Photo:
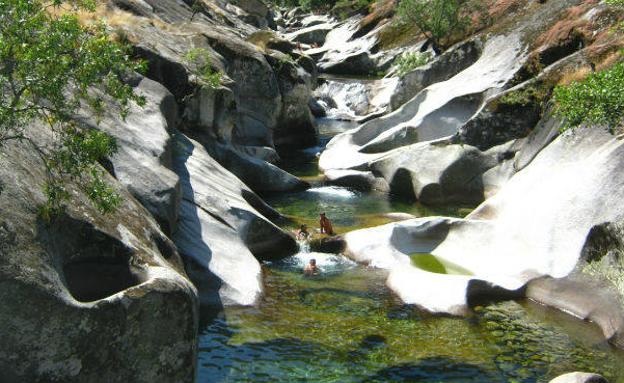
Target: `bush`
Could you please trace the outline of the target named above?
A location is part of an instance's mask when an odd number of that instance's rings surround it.
[[[218,71],[213,71],[211,64],[211,58],[208,50],[201,48],[195,48],[188,51],[185,58],[192,67],[193,73],[206,83],[211,88],[217,88],[221,85],[222,77],[222,73]]]
[[[427,37],[434,45],[434,49],[444,48],[445,44],[444,40],[456,33],[465,31],[470,24],[469,9],[467,0],[401,0],[398,7],[397,12],[399,22],[415,25],[421,33]]]
[[[397,68],[397,75],[401,77],[417,68],[422,66],[428,63],[432,58],[431,54],[427,52],[406,52],[397,58],[395,64]]]
[[[618,63],[609,70],[593,73],[582,81],[574,82],[569,85],[556,87],[554,91],[555,109],[556,114],[565,120],[564,130],[586,123],[590,124],[605,125],[612,131],[621,125],[622,118],[624,111],[624,63]]]

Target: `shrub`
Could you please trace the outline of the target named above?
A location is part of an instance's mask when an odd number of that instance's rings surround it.
[[[422,66],[428,63],[432,58],[431,54],[427,52],[406,52],[397,58],[395,64],[397,68],[397,75],[401,77],[417,68]]]
[[[556,103],[555,113],[565,120],[564,129],[578,126],[584,123],[602,125],[606,125],[612,131],[620,126],[624,109],[624,63],[618,63],[610,69],[590,74],[585,80],[573,82],[569,85],[556,87],[554,91],[554,99]]]
[[[193,73],[206,83],[211,88],[217,88],[221,85],[222,77],[222,73],[219,71],[213,71],[211,64],[211,58],[208,50],[204,48],[193,48],[187,52],[185,58],[192,67]]]

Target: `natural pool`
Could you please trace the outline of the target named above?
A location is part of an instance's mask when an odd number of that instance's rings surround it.
[[[315,254],[301,254],[283,261],[264,265],[266,294],[259,306],[252,308],[228,308],[216,318],[202,323],[200,343],[199,382],[545,382],[562,373],[578,370],[599,372],[609,377],[611,382],[624,382],[624,356],[599,340],[600,335],[595,327],[533,304],[509,302],[480,309],[469,319],[434,317],[402,304],[384,287],[385,276],[382,271],[359,266],[339,256]],[[306,278],[301,275],[301,269],[310,257],[316,257],[323,272],[320,278]]]
[[[220,312],[205,308],[201,316],[198,382],[477,382],[546,382],[563,373],[574,371],[598,372],[614,383],[624,383],[624,354],[603,342],[598,328],[556,311],[527,302],[507,302],[476,309],[470,318],[457,318],[433,316],[401,303],[385,286],[386,272],[355,264],[340,255],[301,253],[282,261],[263,264],[265,294],[257,307],[239,308],[229,307]],[[302,222],[317,229],[318,212],[325,211],[339,233],[393,221],[386,213],[401,212],[417,216],[441,215],[464,216],[471,210],[460,206],[432,210],[416,204],[393,201],[383,194],[357,192],[348,189],[322,185],[313,152],[296,160],[289,159],[287,170],[313,183],[313,189],[304,192],[264,196],[269,203],[291,219],[289,230]],[[435,272],[456,273],[454,265],[444,264],[427,254],[413,254],[413,265]],[[313,278],[304,277],[301,271],[312,256],[317,259],[323,275]],[[327,123],[324,139],[345,128]]]

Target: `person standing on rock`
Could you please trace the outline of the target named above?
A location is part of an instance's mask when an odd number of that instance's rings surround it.
[[[320,213],[320,223],[319,221],[320,226],[320,230],[321,234],[334,235],[334,233],[331,221],[327,218],[325,213]]]

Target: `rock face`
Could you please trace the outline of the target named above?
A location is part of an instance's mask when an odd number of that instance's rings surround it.
[[[572,373],[564,374],[550,381],[549,383],[607,383],[606,379],[600,375],[596,374],[579,372],[574,372]]]
[[[198,319],[196,290],[187,279],[182,262],[173,243],[163,234],[148,212],[119,184],[109,180],[123,199],[123,204],[117,212],[104,217],[96,210],[82,193],[72,186],[71,200],[65,213],[47,224],[38,217],[38,206],[46,200],[41,189],[46,178],[44,165],[29,144],[12,142],[0,154],[0,177],[6,186],[0,197],[0,268],[2,309],[0,315],[2,350],[0,354],[0,380],[8,382],[47,382],[52,381],[75,382],[143,382],[166,381],[193,382],[195,375]],[[46,128],[33,128],[29,133],[42,144],[47,140]]]
[[[118,150],[111,160],[113,174],[132,194],[156,219],[168,236],[175,231],[180,200],[179,180],[176,174],[171,171],[171,138],[169,132],[177,125],[177,105],[172,95],[162,85],[146,78],[142,78],[136,88],[136,92],[144,96],[147,104],[140,108],[133,104],[127,118],[123,119],[117,114],[113,113],[114,107],[105,111],[99,124],[86,118],[85,121],[90,127],[102,130],[116,139]],[[89,115],[86,111],[85,117]]]
[[[605,222],[620,222],[624,214],[620,201],[623,192],[620,186],[624,180],[619,170],[624,160],[624,147],[621,142],[601,127],[579,129],[559,137],[539,153],[526,167],[511,178],[496,195],[490,198],[465,219],[433,218],[412,220],[346,234],[347,250],[356,260],[391,269],[388,284],[406,302],[416,304],[434,312],[463,314],[470,305],[493,297],[497,299],[526,296],[526,283],[543,276],[562,278],[568,276],[577,266],[590,230]],[[411,266],[410,256],[431,255],[444,266],[448,274],[437,274]],[[604,335],[615,344],[621,344],[622,328],[603,327]],[[621,307],[615,310],[616,315],[597,324],[614,323],[623,316]],[[427,292],[433,290],[445,293],[433,296]],[[557,307],[556,298],[546,302]],[[578,309],[591,311],[591,306]]]
[[[296,62],[288,54],[270,50],[266,39],[259,39],[259,30],[250,26],[237,28],[240,20],[229,25],[214,21],[235,12],[226,7],[221,10],[224,16],[216,16],[214,6],[208,6],[193,17],[193,22],[189,22],[192,15],[190,8],[184,4],[168,5],[154,2],[154,12],[120,27],[133,43],[138,54],[149,62],[148,78],[163,84],[176,98],[182,117],[180,124],[181,128],[207,145],[221,144],[229,146],[231,150],[269,162],[275,162],[278,158],[276,147],[285,147],[292,144],[302,148],[316,145],[318,136],[308,104],[315,67],[308,62],[309,58],[296,56]],[[207,67],[222,73],[221,86],[215,87],[206,83],[203,74]],[[279,189],[285,189],[289,184],[284,182]],[[272,172],[272,168],[266,166],[262,169]],[[263,46],[253,45],[261,41]],[[233,153],[232,157],[241,157]],[[164,24],[159,18],[168,22]]]
[[[254,256],[263,259],[276,259],[296,252],[297,247],[293,238],[282,231],[263,216],[275,217],[279,215],[269,207],[239,180],[211,158],[200,144],[180,134],[176,136],[174,168],[180,178],[183,196],[181,206],[179,228],[174,236],[174,240],[187,263],[187,272],[199,290],[202,303],[212,305],[233,304],[250,305],[256,302],[262,291],[260,265]]]

